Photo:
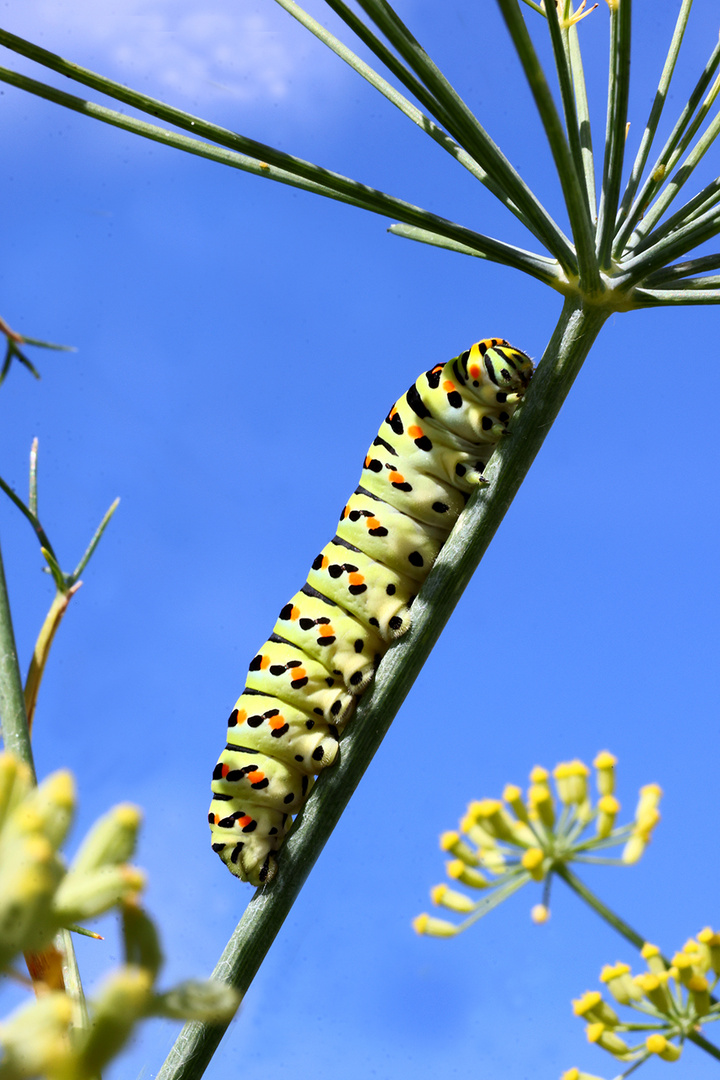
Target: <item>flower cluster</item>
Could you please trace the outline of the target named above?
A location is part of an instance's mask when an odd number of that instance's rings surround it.
[[[532,908],[532,918],[539,923],[549,918],[549,886],[553,873],[567,873],[567,863],[578,862],[629,865],[639,860],[660,818],[658,805],[662,792],[656,783],[642,787],[633,822],[616,827],[620,805],[614,793],[616,757],[604,750],[593,760],[598,799],[593,806],[588,786],[589,768],[579,760],[559,763],[553,771],[555,795],[551,787],[549,771],[537,765],[530,773],[530,785],[524,798],[520,788],[508,783],[500,800],[488,798],[470,803],[457,831],[444,832],[440,839],[441,849],[454,857],[445,866],[452,885],[443,883],[431,889],[432,902],[465,917],[458,923],[421,913],[412,923],[417,933],[440,937],[455,936],[529,881],[545,882],[544,902]],[[622,844],[621,858],[601,857],[600,851]],[[477,900],[453,885],[458,884],[484,892]]]
[[[603,967],[600,980],[617,1004],[628,1007],[641,1015],[642,1020],[622,1021],[612,1004],[604,999],[600,991],[589,991],[573,1002],[573,1012],[587,1022],[586,1032],[588,1040],[610,1053],[619,1061],[630,1065],[629,1073],[654,1054],[666,1062],[678,1061],[686,1038],[708,1045],[699,1033],[700,1024],[720,1019],[720,1003],[710,997],[720,975],[720,935],[708,927],[692,938],[667,962],[654,944],[646,943],[640,952],[646,963],[646,970],[633,976],[628,964],[620,963]],[[582,1080],[588,1075],[571,1068],[561,1080]],[[625,1035],[633,1035],[632,1043],[627,1041]]]
[[[230,987],[215,982],[181,984],[163,995],[156,992],[155,981],[163,959],[155,927],[138,902],[145,875],[127,863],[134,850],[141,817],[139,809],[128,804],[116,806],[91,828],[68,868],[59,851],[69,831],[75,808],[74,778],[66,771],[56,772],[35,788],[28,768],[9,754],[0,754],[0,970],[26,982],[10,965],[24,952],[38,997],[0,1023],[0,1078],[8,1080],[45,1076],[58,1080],[90,1080],[117,1054],[139,1020],[151,1015],[214,1020],[233,1015],[238,997]],[[63,975],[62,953],[56,946],[58,931],[79,930],[76,924],[118,907],[122,915],[126,962],[108,976],[95,999],[86,1003],[73,972]]]

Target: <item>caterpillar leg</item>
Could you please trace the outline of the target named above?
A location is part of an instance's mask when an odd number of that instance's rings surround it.
[[[277,872],[277,864],[274,854],[280,847],[292,822],[291,815],[268,808],[254,808],[252,813],[236,799],[214,798],[207,818],[210,825],[212,847],[235,876],[256,886],[270,882]]]

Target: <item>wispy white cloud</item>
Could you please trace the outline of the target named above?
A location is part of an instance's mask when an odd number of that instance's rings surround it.
[[[155,96],[168,97],[189,109],[190,103],[239,102],[262,109],[279,102],[299,104],[305,99],[308,80],[325,88],[345,78],[345,67],[271,0],[116,0],[93,3],[88,0],[10,0],[3,7],[4,28],[74,60]]]

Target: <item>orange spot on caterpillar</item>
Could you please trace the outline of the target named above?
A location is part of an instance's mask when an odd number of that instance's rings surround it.
[[[326,569],[329,563],[329,559],[328,556],[323,556],[321,565],[322,569]]]
[[[449,393],[455,390],[455,384],[450,380],[444,380],[442,389],[448,393]]]
[[[247,718],[247,712],[244,710],[238,710],[237,715],[237,724],[240,725],[246,722]]]
[[[215,814],[214,817],[214,824],[217,825],[218,825],[220,820],[220,816],[217,814]]]
[[[260,670],[267,668],[270,664],[270,657],[263,655],[260,660]]]
[[[413,425],[408,428],[408,433],[411,438],[416,439],[423,437],[423,429],[416,425]]]
[[[349,509],[347,505],[343,508],[342,514],[341,512],[340,520],[344,520],[344,518],[348,515]]]
[[[363,584],[364,580],[363,575],[359,573],[353,572],[348,575],[348,580],[350,585],[355,586]]]
[[[433,373],[435,373],[442,370],[442,369],[444,365],[440,364],[439,364],[435,366],[434,366],[432,370]]]
[[[227,763],[223,763],[222,768],[222,777],[225,778],[228,774],[230,770],[230,768],[228,764]]]
[[[477,365],[473,365],[469,367],[469,373],[473,379],[478,379],[480,375],[480,369]]]
[[[368,469],[371,459],[369,456],[366,456],[364,463],[364,467]]]
[[[260,782],[265,778],[265,774],[258,769],[257,769],[247,774],[247,779],[251,784],[255,784]]]
[[[291,669],[291,675],[292,681],[296,681],[301,680],[307,677],[307,671],[301,667]]]
[[[390,482],[394,484],[399,483],[404,483],[405,481],[403,475],[395,471],[391,471],[389,474],[389,478]]]
[[[283,727],[286,723],[285,719],[282,715],[278,715],[269,719],[269,726],[271,730],[277,730]]]
[[[244,816],[236,820],[236,826],[241,829],[251,823],[253,819],[248,815],[244,815]]]
[[[293,606],[290,613],[290,620],[297,620],[300,615],[300,610],[297,606]]]
[[[390,411],[389,416],[389,418],[393,418],[397,413],[397,410],[395,406],[393,406]]]
[[[325,637],[334,636],[334,631],[331,625],[326,624],[319,627],[319,637]]]
[[[380,521],[375,517],[371,517],[366,520],[366,525],[368,529],[376,529],[381,527]]]

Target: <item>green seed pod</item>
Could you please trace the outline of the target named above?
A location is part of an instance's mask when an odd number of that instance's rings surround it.
[[[127,862],[134,853],[139,829],[142,819],[141,809],[132,804],[126,803],[117,805],[97,821],[85,838],[71,865],[71,873],[90,872],[106,866],[112,866]]]

